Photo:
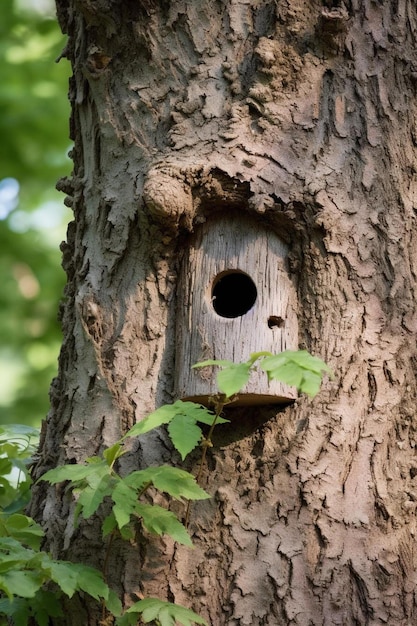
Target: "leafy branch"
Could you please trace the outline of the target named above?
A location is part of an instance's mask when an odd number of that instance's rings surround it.
[[[160,407],[130,429],[123,438],[104,450],[101,455],[89,458],[82,464],[60,466],[47,472],[39,479],[54,484],[67,482],[76,499],[75,522],[94,516],[105,502],[111,503],[111,509],[102,522],[103,539],[109,538],[103,573],[84,564],[55,560],[39,547],[45,534],[39,525],[21,512],[29,497],[31,481],[27,468],[31,455],[36,449],[38,433],[27,427],[0,428],[0,614],[12,619],[15,626],[27,626],[32,619],[40,626],[46,626],[51,618],[62,616],[60,593],[71,598],[76,592],[83,592],[98,600],[114,619],[116,626],[134,626],[139,616],[144,624],[155,621],[161,626],[207,624],[204,619],[185,607],[153,598],[140,600],[123,612],[121,601],[105,581],[109,551],[115,532],[127,541],[134,538],[138,522],[144,531],[156,535],[166,534],[174,540],[187,546],[193,545],[187,529],[191,501],[209,499],[209,494],[198,485],[203,469],[215,426],[227,422],[221,415],[224,407],[245,387],[254,368],[260,367],[271,380],[278,380],[312,396],[318,392],[324,372],[331,375],[331,370],[323,361],[305,351],[287,351],[276,355],[266,352],[253,353],[246,362],[236,364],[230,361],[207,360],[193,367],[218,366],[217,381],[219,392],[213,399],[214,411],[196,403],[180,401]],[[125,453],[126,439],[139,436],[165,425],[173,446],[183,459],[200,444],[202,451],[197,478],[182,469],[165,465],[137,470],[122,477],[116,469],[117,462]],[[143,501],[144,494],[152,488],[188,505],[184,524],[168,509]],[[209,425],[208,435],[204,437],[200,424]]]
[[[292,351],[288,350],[275,355],[265,351],[251,354],[248,361],[237,364],[228,360],[208,360],[195,364],[192,368],[200,368],[210,366],[216,366],[221,368],[217,375],[217,384],[220,391],[228,401],[247,385],[252,371],[258,364],[262,370],[266,372],[269,381],[276,380],[288,385],[293,386],[299,391],[313,397],[318,393],[324,372],[332,376],[332,371],[326,363],[319,358],[311,355],[308,351]]]

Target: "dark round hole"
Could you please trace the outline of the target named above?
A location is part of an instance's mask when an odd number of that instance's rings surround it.
[[[285,323],[282,317],[278,316],[271,315],[268,319],[267,323],[269,328],[272,329],[276,327],[279,328],[283,328],[285,324]]]
[[[212,295],[212,302],[215,312],[220,316],[228,318],[235,318],[243,315],[249,311],[255,303],[257,296],[257,289],[252,279],[246,274],[240,271],[227,271],[217,276],[213,284]]]

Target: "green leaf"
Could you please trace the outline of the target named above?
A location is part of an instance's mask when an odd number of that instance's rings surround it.
[[[220,391],[226,395],[226,398],[230,398],[241,390],[249,382],[251,363],[241,363],[239,364],[232,364],[218,372],[217,377],[217,381]]]
[[[49,482],[51,484],[55,484],[67,481],[74,483],[78,482],[87,478],[88,476],[97,472],[96,465],[68,464],[48,471],[42,476],[38,480]]]
[[[158,614],[158,623],[162,626],[175,626],[176,621],[168,607],[162,607]]]
[[[322,376],[318,373],[314,372],[305,371],[304,375],[299,388],[301,392],[305,393],[313,398],[319,391],[322,380]]]
[[[171,420],[178,412],[177,403],[170,405],[164,405],[133,426],[124,437],[135,437],[146,433],[162,425],[170,422]]]
[[[137,626],[137,617],[135,613],[128,614],[126,611],[122,616],[116,619],[115,625],[118,626]]]
[[[157,471],[153,479],[154,486],[161,491],[167,493],[177,499],[183,498],[190,500],[206,499],[212,497],[197,484],[195,477],[191,474],[181,469],[168,466],[160,466]]]
[[[331,368],[322,360],[318,357],[311,355],[307,350],[300,351],[287,351],[282,354],[287,354],[288,357],[302,367],[307,370],[318,373],[325,372],[332,374]]]
[[[0,599],[0,616],[5,615],[8,617],[12,618],[12,622],[13,626],[28,626],[30,617],[32,612],[30,605],[34,602],[35,598],[31,599],[30,604],[27,599],[15,597],[12,599],[6,598]],[[0,622],[3,626],[3,622]]]
[[[42,528],[31,518],[21,514],[14,514],[9,516],[0,515],[0,536],[9,536],[24,544],[29,546],[38,551],[42,539],[44,535]]]
[[[30,600],[30,606],[36,621],[39,626],[49,626],[51,622],[49,617],[63,617],[63,612],[56,592],[53,593],[44,589],[40,589],[36,594],[34,598]],[[18,626],[17,622],[15,626]]]
[[[0,428],[0,442],[4,441],[15,444],[28,457],[36,451],[39,443],[40,433],[40,429],[31,427],[21,424],[8,424]]]
[[[83,564],[63,561],[54,561],[50,558],[48,566],[50,573],[51,580],[53,580],[68,597],[72,597],[76,591],[83,591],[92,597],[97,600],[101,598],[108,599],[109,595],[109,589],[103,579],[101,572],[94,568]]]
[[[92,484],[81,489],[79,493],[79,497],[77,503],[77,509],[86,520],[95,513],[105,497],[111,495],[114,484],[114,480],[112,476],[106,475],[102,477],[96,474],[93,474],[88,477]]]
[[[110,534],[117,528],[117,522],[113,512],[112,512],[105,518],[102,524],[102,534],[103,538],[107,537]]]
[[[0,458],[0,479],[4,480],[4,476],[5,478],[11,471],[13,467],[13,465],[9,458]]]
[[[127,614],[134,613],[140,613],[143,621],[148,623],[154,620],[159,620],[162,626],[174,625],[176,621],[183,626],[191,626],[194,624],[200,624],[204,626],[208,626],[206,620],[194,612],[187,608],[177,604],[162,601],[156,598],[145,598],[131,606],[126,612]]]
[[[149,467],[143,471],[148,479],[160,491],[167,493],[171,496],[180,500],[184,498],[188,500],[203,500],[212,497],[207,493],[198,485],[196,480],[193,475],[181,469],[167,465],[162,465],[158,467]],[[125,480],[129,480],[129,475]]]
[[[115,461],[126,453],[121,443],[117,442],[117,443],[103,451],[103,456],[109,466],[112,467]]]
[[[281,364],[278,369],[266,370],[268,374],[270,379],[278,380],[284,383],[295,387],[299,390],[301,385],[305,371],[305,370],[296,363],[290,361]],[[262,363],[261,367],[264,365]]]
[[[109,588],[103,579],[101,572],[92,567],[80,564],[70,564],[78,569],[78,588],[98,600],[102,598],[107,601],[109,597]]]
[[[191,402],[185,402],[178,400],[174,404],[161,407],[137,424],[127,433],[126,437],[138,436],[164,424],[169,424],[168,431],[174,446],[180,453],[183,459],[190,451],[196,447],[201,437],[201,432],[196,425],[196,421],[210,425],[212,425],[215,415],[205,407],[199,404]],[[218,417],[217,423],[224,423],[228,421]]]
[[[110,613],[114,616],[121,616],[123,609],[122,604],[119,598],[115,592],[111,589],[109,589],[109,593],[108,597],[105,602],[106,607]]]
[[[158,535],[167,534],[175,541],[188,546],[192,546],[192,542],[186,529],[173,513],[157,505],[151,505],[139,502],[136,506],[136,513],[141,517],[144,528],[149,532]]]
[[[205,415],[202,411],[197,418],[196,418],[198,422],[203,423],[210,426],[212,425],[215,418],[216,417],[214,413],[208,410],[206,410]],[[217,416],[216,421],[216,425],[221,424],[230,423],[230,420]]]
[[[135,512],[138,499],[137,490],[130,486],[127,481],[121,479],[116,485],[111,494],[111,496],[114,502],[113,513],[119,529],[122,528],[130,522],[130,516]]]
[[[42,575],[38,572],[32,571],[27,571],[12,569],[6,572],[5,572],[0,575],[0,589],[2,590],[11,598],[15,595],[24,598],[33,598],[44,582]]]
[[[168,426],[168,431],[172,442],[177,451],[180,453],[182,460],[198,445],[202,437],[202,432],[200,428],[188,415],[178,414],[171,421]]]
[[[23,546],[20,542],[13,538],[4,536],[5,537],[0,537],[0,552],[4,552],[0,559],[0,569],[5,561],[5,555],[13,555],[13,558],[21,559],[25,561],[29,559],[35,554],[34,551]]]
[[[306,351],[284,351],[282,353],[263,359],[261,363],[261,368],[268,373],[268,378],[278,380],[291,386],[295,386],[298,390],[306,393],[311,396],[316,395],[319,390],[323,371],[332,374],[331,370],[324,361],[312,355]]]
[[[51,560],[49,564],[50,577],[68,597],[72,597],[78,588],[78,568],[74,567],[74,563],[55,561]]]
[[[168,494],[177,499],[181,500],[182,498],[195,500],[200,499],[205,499],[210,497],[197,483],[193,475],[181,469],[170,466],[157,466],[134,472],[128,476],[123,480],[130,485],[136,485],[137,475],[140,474],[139,479],[140,486],[150,482],[159,490]]]
[[[312,355],[307,351],[303,350],[304,351],[285,351],[262,360],[261,367],[266,370],[264,371],[277,370],[282,366],[290,362],[297,364],[300,368],[318,373],[325,372],[331,374],[331,370],[327,364],[319,358]]]
[[[195,422],[197,421],[211,425],[214,419],[215,415],[211,410],[197,403],[189,401],[179,401],[181,400],[175,402],[175,406],[177,407],[177,413],[188,417]]]
[[[215,414],[213,411],[202,405],[194,402],[188,401],[178,401],[175,403],[178,408],[178,413],[188,417],[193,421],[203,423],[211,426],[215,418]],[[227,423],[230,421],[225,419],[218,417],[216,423]]]
[[[122,479],[124,483],[130,487],[135,489],[139,493],[147,484],[152,483],[154,472],[157,468],[151,468],[153,467],[142,470],[137,470],[132,472]]]

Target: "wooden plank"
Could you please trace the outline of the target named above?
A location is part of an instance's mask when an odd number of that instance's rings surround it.
[[[297,301],[295,288],[290,278],[287,267],[288,246],[271,230],[245,215],[236,214],[207,221],[192,238],[183,260],[177,292],[177,307],[176,394],[179,398],[196,400],[205,403],[217,390],[215,377],[217,368],[190,369],[194,363],[208,359],[227,359],[237,362],[247,361],[251,353],[263,350],[278,353],[285,349],[298,349]],[[236,401],[241,404],[258,404],[287,402],[297,397],[296,390],[275,381],[268,384],[265,372],[253,372],[251,379]],[[240,306],[247,307],[248,298],[253,297],[251,280],[256,287],[256,298],[252,307],[242,315],[235,315]],[[226,287],[218,297],[216,287],[227,274]],[[224,298],[225,302],[217,302],[223,314],[217,314],[212,298]],[[229,313],[237,316],[224,316],[224,306]]]

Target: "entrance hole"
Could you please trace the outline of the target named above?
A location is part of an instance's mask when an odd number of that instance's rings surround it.
[[[242,316],[246,313],[254,306],[257,296],[257,290],[255,284],[250,276],[239,270],[228,270],[218,275],[213,282],[212,293],[212,302],[214,310],[219,316],[227,318],[234,318]]]

